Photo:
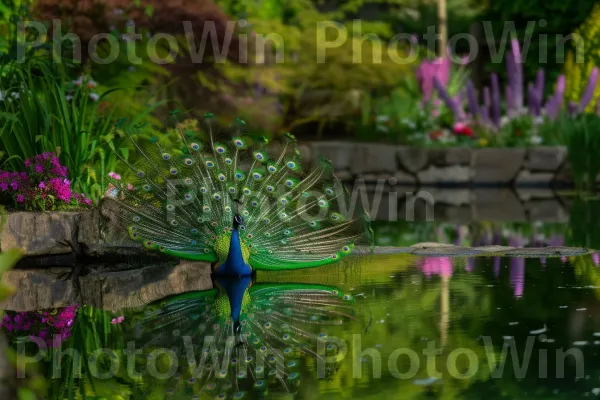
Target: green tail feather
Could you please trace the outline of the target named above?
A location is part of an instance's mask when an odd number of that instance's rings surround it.
[[[169,349],[177,359],[178,370],[167,380],[150,375],[144,376],[138,388],[142,393],[137,398],[145,398],[144,393],[155,395],[163,391],[164,398],[246,398],[251,394],[270,394],[296,392],[301,377],[300,368],[307,357],[320,362],[329,374],[334,373],[340,363],[336,360],[337,348],[327,343],[319,347],[319,341],[326,341],[327,329],[347,323],[354,318],[352,297],[328,286],[293,284],[256,284],[247,289],[243,306],[240,331],[234,332],[226,294],[214,290],[184,294],[158,302],[139,312],[127,313],[125,331],[142,351],[137,356],[136,365],[147,365],[147,360],[157,356],[157,349]],[[155,360],[158,365],[167,366],[165,359]]]
[[[224,263],[228,253],[229,239],[235,213],[244,217],[244,224],[239,228],[242,247],[247,262],[253,269],[274,270],[314,267],[335,262],[353,252],[355,245],[372,245],[372,235],[368,216],[361,208],[348,213],[347,208],[351,206],[346,188],[335,178],[331,164],[324,159],[310,172],[303,171],[295,137],[286,133],[276,150],[265,139],[253,141],[244,136],[244,122],[237,120],[232,134],[218,135],[210,114],[206,119],[207,136],[194,130],[180,129],[179,143],[172,149],[165,149],[156,139],[142,145],[131,138],[138,155],[137,162],[131,163],[123,160],[132,171],[126,180],[110,180],[117,189],[114,201],[105,201],[103,207],[114,222],[126,229],[132,239],[140,242],[147,248],[185,259]]]

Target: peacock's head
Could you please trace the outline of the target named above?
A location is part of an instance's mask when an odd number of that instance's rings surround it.
[[[241,225],[244,225],[244,220],[242,216],[238,214],[237,213],[234,217],[233,222],[233,228],[236,229]]]

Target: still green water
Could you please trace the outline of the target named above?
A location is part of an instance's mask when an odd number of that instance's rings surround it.
[[[225,338],[234,332],[233,325],[226,321],[230,306],[216,290],[165,299],[140,309],[111,312],[79,306],[72,321],[62,325],[63,338],[58,348],[49,348],[41,361],[27,365],[28,370],[43,374],[48,398],[138,399],[199,398],[356,399],[384,398],[399,399],[576,399],[600,396],[600,266],[595,254],[580,257],[537,259],[418,257],[406,255],[375,256],[362,263],[286,273],[259,273],[247,289],[242,310],[243,332],[253,331],[243,339],[234,333],[231,347]],[[20,335],[38,336],[44,324],[37,319],[26,332],[15,327],[8,334],[17,349]],[[262,371],[256,362],[263,346],[289,353],[266,362]],[[237,375],[243,362],[240,351],[254,358],[245,374]],[[74,374],[73,352],[82,356],[81,377]],[[28,355],[35,354],[38,346],[25,339]],[[34,319],[30,313],[9,313],[12,322],[19,316]],[[216,352],[205,347],[208,336],[214,338]],[[126,350],[129,341],[139,352],[130,357]]]

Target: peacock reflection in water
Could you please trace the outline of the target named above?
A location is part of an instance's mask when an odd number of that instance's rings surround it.
[[[147,398],[146,394],[154,396],[160,393],[166,398],[241,398],[290,393],[294,393],[300,384],[301,372],[313,369],[319,379],[327,379],[336,373],[345,354],[345,347],[335,335],[340,335],[346,322],[357,319],[353,307],[353,298],[334,287],[312,284],[253,283],[250,277],[237,279],[219,279],[215,281],[215,289],[186,293],[162,300],[140,310],[127,313],[123,327],[128,340],[134,340],[138,349],[136,364],[144,371],[136,389],[142,391],[134,398]],[[157,368],[141,368],[150,362]]]

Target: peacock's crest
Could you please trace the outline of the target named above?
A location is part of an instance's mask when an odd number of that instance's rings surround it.
[[[285,132],[280,142],[271,144],[266,138],[252,139],[244,135],[245,123],[241,120],[235,120],[231,133],[219,134],[212,114],[206,114],[204,131],[193,126],[178,126],[178,141],[168,146],[152,138],[144,142],[129,135],[138,156],[134,161],[121,160],[132,170],[123,181],[111,180],[117,190],[116,201],[105,203],[113,220],[126,229],[130,237],[152,250],[187,259],[224,263],[227,257],[232,231],[236,229],[245,262],[255,269],[291,269],[318,266],[334,262],[351,253],[357,244],[371,245],[372,237],[367,214],[349,200],[347,190],[334,176],[331,163],[323,159],[309,172],[304,169],[295,137]],[[239,226],[233,227],[236,214],[241,217]]]

